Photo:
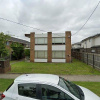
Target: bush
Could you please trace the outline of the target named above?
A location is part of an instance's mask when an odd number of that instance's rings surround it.
[[[0,58],[3,59],[5,59],[3,58],[9,55],[9,51],[6,47],[6,42],[9,41],[10,37],[9,35],[5,35],[2,31],[0,34]]]
[[[25,49],[24,52],[25,56],[31,57],[30,56],[30,49]]]
[[[13,43],[12,42],[11,47],[13,51],[12,56],[13,59],[18,60],[24,57],[24,46],[22,44],[18,43]]]

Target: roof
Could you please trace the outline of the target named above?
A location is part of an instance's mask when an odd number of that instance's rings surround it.
[[[88,40],[86,39],[94,38],[100,36],[100,33],[97,34],[92,36],[91,36],[82,40],[83,41]]]
[[[30,82],[28,81],[33,82],[44,82],[49,83],[58,84],[59,80],[59,76],[50,74],[26,74],[22,75],[16,78],[15,81],[16,82]]]
[[[81,42],[76,42],[78,43],[71,44],[74,45],[81,45]]]
[[[65,33],[52,33],[52,37],[65,37]],[[37,37],[48,37],[48,34],[47,33],[35,34],[34,32],[36,38]],[[30,34],[25,34],[25,36],[30,38]]]
[[[10,41],[21,43],[25,44],[29,44],[31,43],[25,40],[20,39],[13,37],[12,38],[11,36]]]
[[[94,45],[96,46],[92,46],[91,48],[100,48],[100,45]]]

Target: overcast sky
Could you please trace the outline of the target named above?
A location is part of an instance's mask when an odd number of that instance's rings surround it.
[[[0,0],[0,18],[4,18],[10,20],[20,23],[30,26],[35,27],[33,28],[38,28],[45,31],[46,32],[52,31],[54,33],[63,33],[66,31],[71,31],[72,35],[73,34],[78,31],[88,18],[96,6],[98,4],[99,0]],[[72,37],[72,43],[78,42],[87,37],[95,34],[100,33],[100,4],[98,7],[91,18],[82,30],[77,34],[73,36]],[[23,35],[26,33],[35,32],[36,34],[39,33],[43,33],[45,32],[34,29],[26,27],[9,22],[4,20],[0,19],[0,33],[1,31],[7,34],[8,33],[12,36],[19,37],[17,38],[28,39]]]

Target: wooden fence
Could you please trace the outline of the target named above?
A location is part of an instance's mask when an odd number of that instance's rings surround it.
[[[94,68],[100,69],[100,54],[88,53],[82,53],[76,52],[72,52],[72,56],[75,58],[80,60],[87,64],[92,66]]]

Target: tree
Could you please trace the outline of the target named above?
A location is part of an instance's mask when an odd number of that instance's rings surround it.
[[[0,58],[2,58],[9,55],[8,49],[6,47],[6,43],[10,38],[10,36],[8,35],[4,35],[4,33],[2,31],[0,34]]]
[[[22,58],[24,54],[24,46],[23,45],[19,43],[14,43],[14,41],[11,45],[12,51],[13,49],[12,57],[16,59],[17,60]]]

